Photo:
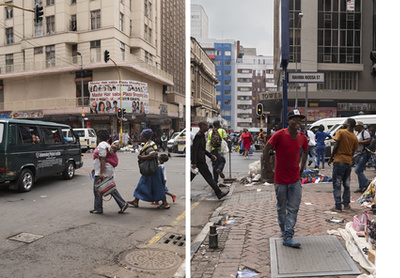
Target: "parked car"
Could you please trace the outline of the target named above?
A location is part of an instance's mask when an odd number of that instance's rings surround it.
[[[95,130],[91,128],[74,128],[73,131],[80,139],[81,149],[82,147],[82,152],[85,152],[92,149],[93,150],[96,148],[97,144],[97,136]],[[72,133],[73,132],[68,129],[64,129],[66,130],[63,130],[64,137],[71,138],[73,137]]]
[[[70,126],[61,124],[39,121],[8,119],[0,119],[0,184],[8,183],[10,189],[26,192],[31,190],[34,184],[39,178],[49,176],[56,174],[62,174],[65,179],[72,179],[75,174],[75,169],[82,167],[83,164],[80,145],[78,137],[73,137],[69,139],[63,136],[62,129],[71,130]]]
[[[312,131],[315,133],[319,130],[319,126],[322,125],[324,126],[324,132],[328,132],[331,128],[333,126],[339,124],[341,125],[345,118],[341,117],[336,117],[334,118],[327,118],[321,119],[311,124],[310,129]]]
[[[181,133],[179,132],[175,132],[168,141],[167,144],[167,146],[168,152],[172,152],[172,150],[174,143],[174,139]]]

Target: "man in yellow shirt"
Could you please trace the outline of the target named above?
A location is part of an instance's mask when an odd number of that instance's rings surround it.
[[[226,177],[224,176],[223,171],[226,161],[223,155],[222,148],[222,142],[223,140],[227,140],[227,136],[226,131],[222,128],[219,120],[213,122],[213,129],[209,131],[207,138],[207,144],[211,145],[211,154],[216,156],[217,159],[212,161],[213,173],[213,177],[215,182],[218,183],[218,180],[220,176],[223,180]],[[215,145],[213,141],[213,136],[214,138],[213,132],[217,137],[218,145]]]
[[[329,166],[333,162],[332,183],[333,181],[333,193],[335,202],[335,206],[331,209],[332,211],[341,212],[343,206],[344,210],[350,210],[350,180],[353,154],[358,149],[358,140],[354,132],[354,128],[356,123],[354,119],[348,118],[341,128],[335,135],[334,139],[336,142],[328,163]],[[341,184],[343,184],[343,196],[341,196]]]

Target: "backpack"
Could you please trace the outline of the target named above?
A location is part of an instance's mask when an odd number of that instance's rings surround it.
[[[214,128],[211,135],[211,144],[213,148],[217,148],[221,147],[221,140],[222,140],[217,128]]]

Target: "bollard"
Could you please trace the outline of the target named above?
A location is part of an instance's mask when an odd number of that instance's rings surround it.
[[[212,226],[210,226],[209,241],[209,248],[215,249],[218,248],[218,235],[216,230],[216,226],[214,225]]]

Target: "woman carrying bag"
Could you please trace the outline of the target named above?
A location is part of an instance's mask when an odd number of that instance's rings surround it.
[[[103,214],[103,199],[101,195],[97,189],[96,191],[96,184],[104,180],[105,178],[114,176],[114,166],[107,162],[107,157],[110,152],[111,146],[107,141],[109,138],[109,134],[107,130],[101,130],[97,132],[97,142],[100,142],[96,148],[96,153],[94,161],[94,184],[93,188],[94,194],[94,209],[89,211],[90,213],[97,214]],[[123,213],[127,209],[128,205],[117,190],[116,190],[111,194],[120,209],[119,213]]]
[[[145,144],[139,154],[138,157],[139,168],[142,175],[136,188],[133,195],[135,198],[135,200],[127,202],[132,206],[137,207],[139,206],[139,199],[147,202],[155,202],[162,201],[162,204],[156,208],[163,209],[169,209],[170,207],[166,199],[165,189],[165,183],[162,172],[158,170],[157,147],[155,143],[151,139],[153,133],[151,129],[144,129],[140,135],[140,140]]]
[[[252,139],[251,133],[248,132],[248,129],[244,128],[243,132],[240,138],[239,143],[243,142],[244,152],[244,159],[248,159],[249,150],[251,146],[253,140]]]

